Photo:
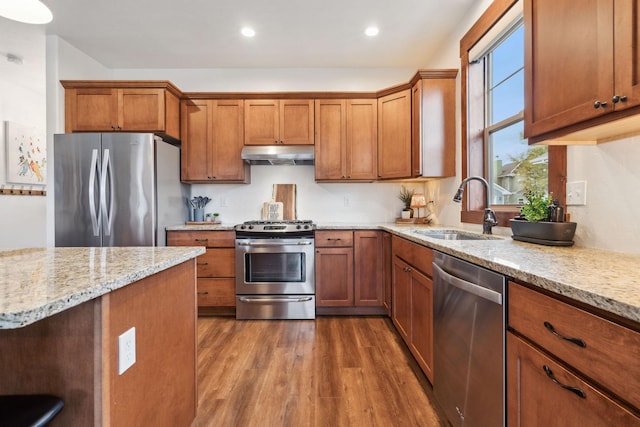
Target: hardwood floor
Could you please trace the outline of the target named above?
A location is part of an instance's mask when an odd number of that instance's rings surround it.
[[[320,317],[314,321],[238,321],[230,317],[210,317],[198,319],[199,352],[198,357],[198,384],[199,404],[195,427],[235,427],[374,426],[412,426],[435,427],[445,426],[430,402],[432,395],[431,387],[395,331],[391,321],[382,317]]]

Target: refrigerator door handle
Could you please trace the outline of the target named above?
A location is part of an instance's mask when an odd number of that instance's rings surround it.
[[[110,237],[113,218],[114,196],[113,174],[111,164],[109,149],[104,149],[103,153],[102,172],[100,189],[101,187],[101,195],[100,202],[102,211],[104,235]],[[110,193],[109,202],[107,207],[107,189]],[[109,187],[107,188],[107,179],[109,180]]]
[[[89,193],[88,191],[90,213],[92,225],[93,235],[97,237],[100,232],[100,212],[96,210],[95,189],[96,176],[100,177],[100,165],[98,161],[98,150],[93,148],[92,153],[89,180]]]

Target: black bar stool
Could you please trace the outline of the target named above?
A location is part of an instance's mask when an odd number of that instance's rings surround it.
[[[0,425],[4,427],[41,427],[47,424],[62,410],[64,403],[61,399],[55,396],[42,394],[43,395],[0,395]]]

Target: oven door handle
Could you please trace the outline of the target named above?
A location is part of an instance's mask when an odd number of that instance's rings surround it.
[[[303,241],[292,243],[272,242],[268,242],[260,243],[240,241],[241,242],[237,242],[237,245],[242,246],[251,246],[255,247],[266,246],[277,246],[302,245],[311,245],[314,243],[310,241]]]
[[[239,301],[249,303],[266,303],[299,302],[307,302],[312,300],[312,296],[302,297],[251,297],[241,296],[243,297],[238,297]]]

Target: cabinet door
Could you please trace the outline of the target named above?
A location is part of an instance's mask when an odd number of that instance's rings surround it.
[[[392,277],[393,282],[392,287],[392,319],[394,324],[405,341],[409,344],[411,333],[411,278],[410,267],[396,256],[393,256]]]
[[[615,103],[615,109],[619,110],[640,105],[640,1],[636,0],[615,1],[614,7],[615,19],[614,23],[615,29],[615,34],[614,38],[615,46],[614,54],[615,58],[615,96],[626,97],[626,101]]]
[[[118,122],[118,96],[117,89],[105,88],[91,88],[81,89],[67,89],[65,92],[65,131],[69,133],[72,132],[92,131],[97,132],[117,130]]]
[[[244,141],[244,145],[270,145],[279,143],[280,139],[279,126],[280,126],[279,111],[279,100],[245,100],[244,105],[245,110]]]
[[[341,306],[353,306],[354,301],[353,282],[353,248],[321,248],[316,250],[315,262],[316,276],[316,305],[320,307]]]
[[[378,177],[383,179],[392,178],[407,178],[412,176],[411,151],[411,89],[385,96],[378,99]]]
[[[244,106],[242,100],[219,100],[213,101],[212,120],[212,147],[211,170],[214,181],[241,182],[247,182],[249,178],[249,167],[241,158],[241,153],[244,143]]]
[[[163,131],[165,128],[165,102],[163,89],[145,89],[127,88],[118,90],[118,120],[119,130],[124,131],[147,132]]]
[[[346,143],[346,173],[348,179],[359,180],[374,180],[377,176],[377,100],[346,100]]]
[[[354,300],[355,306],[383,306],[384,287],[384,267],[383,263],[382,232],[376,231],[354,231],[354,276],[355,280],[354,287]]]
[[[410,346],[413,354],[429,380],[433,382],[433,283],[430,278],[414,270],[411,274],[411,335]]]
[[[182,142],[181,151],[181,181],[209,181],[213,179],[213,174],[211,170],[212,158],[211,148],[212,150],[211,121],[212,101],[204,100],[188,100],[182,102],[181,109]]]
[[[545,1],[541,0],[528,0],[524,2],[525,32],[525,137],[542,134],[598,116],[612,110],[612,97],[614,93],[613,18],[613,1],[587,0],[581,2],[579,11],[574,0]],[[608,102],[605,108],[594,108],[595,101]]]
[[[343,100],[315,100],[315,180],[340,180],[348,178],[345,168],[346,162],[346,102]]]
[[[314,100],[279,100],[279,112],[280,120],[279,129],[279,143],[294,145],[314,145]]]
[[[598,390],[592,387],[511,333],[507,333],[507,408],[507,426],[530,427],[544,426],[551,427],[581,427],[636,426],[640,425],[640,419],[636,417]]]

